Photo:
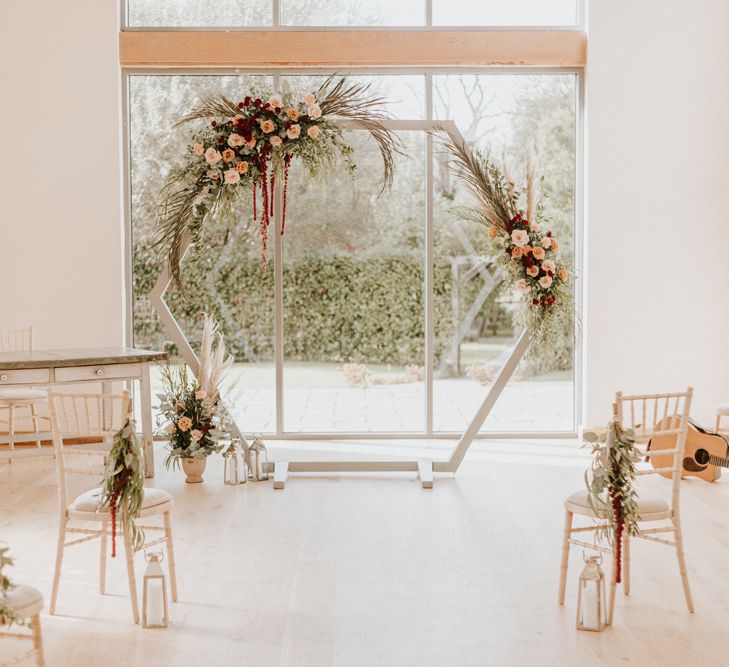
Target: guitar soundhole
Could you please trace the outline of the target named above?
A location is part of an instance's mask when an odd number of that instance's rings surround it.
[[[697,449],[694,455],[695,461],[700,465],[704,465],[708,464],[710,460],[710,456],[707,450],[703,449]]]

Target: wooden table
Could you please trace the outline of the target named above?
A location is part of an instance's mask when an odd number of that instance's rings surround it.
[[[145,457],[145,477],[154,477],[154,462],[151,399],[150,368],[152,363],[166,360],[168,353],[121,347],[106,348],[39,350],[28,352],[0,352],[0,387],[35,387],[98,382],[102,383],[104,393],[111,393],[112,381],[139,380],[140,385],[142,439]],[[13,438],[18,441],[27,440],[27,434]],[[52,433],[39,433],[39,437],[50,438]],[[0,442],[9,442],[9,436],[0,436]]]

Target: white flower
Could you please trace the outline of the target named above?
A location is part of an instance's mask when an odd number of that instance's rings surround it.
[[[282,107],[282,98],[277,95],[273,95],[268,101],[269,106],[273,108],[277,107],[280,108]]]
[[[190,433],[191,437],[195,442],[199,442],[202,438],[203,437],[203,433],[197,429],[193,429]]]
[[[220,179],[220,174],[219,170],[215,169],[209,169],[206,173],[207,177],[215,181]]]
[[[195,392],[195,398],[199,400],[202,400],[207,397],[207,393],[205,390],[201,389]]]
[[[320,118],[322,114],[321,109],[318,104],[314,104],[314,105],[307,107],[307,113],[311,118],[316,119]]]
[[[229,137],[227,142],[229,146],[234,147],[242,146],[244,144],[244,140],[242,136],[236,133],[231,133]]]
[[[514,244],[518,247],[523,247],[528,244],[529,240],[528,233],[522,229],[518,229],[511,232],[511,238]]]
[[[240,175],[236,169],[229,169],[224,172],[224,182],[227,184],[235,184],[240,182]]]
[[[212,147],[209,147],[205,153],[205,158],[208,163],[212,165],[216,164],[221,161],[222,157],[218,151]]]
[[[314,106],[317,103],[315,95],[312,93],[310,93],[304,96],[304,104],[308,107]]]

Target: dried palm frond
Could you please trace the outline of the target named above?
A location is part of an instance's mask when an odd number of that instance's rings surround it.
[[[526,180],[526,197],[527,201],[526,214],[527,220],[531,221],[535,221],[537,196],[536,187],[535,164],[533,149],[530,147],[527,157]]]
[[[383,176],[380,193],[387,191],[392,185],[395,167],[394,156],[402,153],[402,142],[393,131],[385,127],[384,122],[391,117],[379,109],[386,101],[385,98],[370,96],[370,84],[350,83],[344,76],[336,80],[338,75],[331,75],[320,87],[316,95],[323,115],[354,121],[368,131],[377,144],[383,160]]]
[[[239,113],[239,109],[236,104],[223,95],[217,96],[210,96],[203,98],[200,104],[173,126],[176,127],[194,120],[225,117],[232,117]]]

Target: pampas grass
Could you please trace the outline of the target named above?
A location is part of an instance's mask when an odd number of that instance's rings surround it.
[[[201,343],[200,362],[198,376],[198,384],[206,393],[211,405],[215,405],[220,397],[220,387],[225,370],[234,363],[234,357],[230,355],[226,356],[224,337],[215,318],[205,313]]]

